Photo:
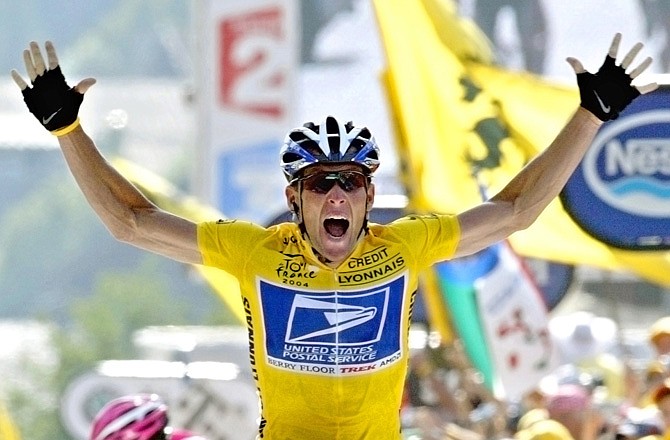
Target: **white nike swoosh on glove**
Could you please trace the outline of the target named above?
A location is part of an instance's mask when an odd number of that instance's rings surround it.
[[[61,107],[49,116],[50,117],[44,118],[43,116],[42,121],[43,125],[45,125],[49,123],[62,109],[64,107]]]
[[[611,108],[611,106],[605,106],[605,105],[601,99],[596,91],[594,90],[593,92],[602,110],[605,114],[608,114],[610,112]]]

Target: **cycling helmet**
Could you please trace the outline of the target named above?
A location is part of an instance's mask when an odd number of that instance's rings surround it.
[[[137,395],[120,397],[109,402],[99,411],[94,420],[89,440],[148,440],[165,429],[168,423],[167,406],[157,394],[141,394]]]
[[[204,438],[189,431],[185,430],[181,430],[175,429],[169,435],[169,440],[205,440]]]
[[[289,182],[296,178],[304,168],[317,163],[346,163],[353,162],[361,166],[371,175],[379,166],[379,149],[374,138],[366,127],[354,127],[351,121],[342,125],[335,117],[329,116],[319,125],[309,122],[300,127],[293,129],[286,137],[280,153],[281,166],[286,177]]]

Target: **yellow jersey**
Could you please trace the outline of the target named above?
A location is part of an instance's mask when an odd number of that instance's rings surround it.
[[[328,267],[319,260],[295,223],[285,223],[267,228],[241,220],[223,220],[198,224],[198,242],[204,264],[225,270],[239,279],[248,332],[251,369],[257,385],[261,404],[261,419],[258,438],[274,440],[302,439],[395,440],[401,438],[399,413],[408,361],[407,341],[414,297],[420,272],[434,263],[452,257],[461,234],[456,216],[447,215],[405,216],[387,225],[370,224],[367,232],[347,259],[336,268]]]

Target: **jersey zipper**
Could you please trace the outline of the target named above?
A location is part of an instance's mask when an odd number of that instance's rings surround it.
[[[336,438],[339,438],[340,428],[339,424],[342,402],[344,397],[343,394],[342,377],[340,369],[340,348],[339,311],[339,273],[337,267],[332,271],[334,278],[334,287],[335,317],[337,323],[337,330],[335,336],[335,362],[336,374],[335,379],[336,411],[338,423],[336,431]]]

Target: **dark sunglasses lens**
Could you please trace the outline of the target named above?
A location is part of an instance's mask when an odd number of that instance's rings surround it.
[[[331,173],[315,174],[307,177],[303,181],[304,188],[315,193],[324,194],[328,193],[337,182],[345,192],[350,192],[363,187],[366,185],[366,177],[364,174],[356,172],[338,172],[336,173]]]
[[[345,172],[340,174],[338,181],[340,182],[340,185],[345,191],[350,192],[364,187],[366,183],[366,176],[360,173],[356,172]]]
[[[329,192],[335,184],[337,182],[337,178],[329,174],[318,174],[311,177],[305,181],[305,187],[309,190],[321,194],[325,194]]]

